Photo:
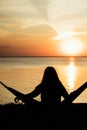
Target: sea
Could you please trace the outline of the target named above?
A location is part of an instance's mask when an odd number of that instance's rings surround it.
[[[77,89],[83,84],[86,82],[87,82],[87,58],[78,58],[56,57],[5,57],[1,57],[0,60],[0,81],[7,85],[7,86],[17,90],[18,91],[25,94],[29,93],[34,90],[37,85],[41,82],[45,68],[48,66],[53,66],[56,70],[59,77],[62,83],[66,89],[68,93],[70,93]],[[14,101],[15,96],[2,85],[0,83],[0,104],[16,103]],[[86,89],[72,102],[77,103],[87,103],[87,89]],[[41,100],[40,97],[40,95],[38,95],[35,99],[39,101]]]

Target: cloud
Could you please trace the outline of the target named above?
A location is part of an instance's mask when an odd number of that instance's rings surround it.
[[[1,0],[0,7],[0,29],[1,29],[7,33],[7,31],[11,34],[9,35],[22,36],[32,36],[48,37],[55,36],[57,32],[62,31],[67,31],[67,30],[71,31],[75,29],[77,25],[81,26],[83,24],[84,24],[86,28],[86,22],[87,16],[86,18],[87,6],[87,0],[67,0],[65,3],[64,0],[59,1],[59,0],[19,0],[11,1],[13,0]],[[4,33],[0,34],[2,35],[3,34],[4,36]]]
[[[47,11],[48,5],[49,4],[48,0],[31,0],[32,5],[33,5],[39,14],[44,17],[45,20],[48,20],[48,15]]]
[[[0,5],[0,13],[2,16],[13,17],[20,18],[33,17],[36,13],[36,11],[32,5],[29,5],[29,2],[26,0],[16,0],[14,1],[10,0],[6,1],[8,0],[3,0],[3,2],[0,1],[1,2]]]
[[[35,25],[28,27],[29,28],[22,30],[25,32],[30,36],[36,37],[40,37],[38,38],[42,37],[49,38],[54,36],[58,34],[57,33],[50,25],[46,24],[37,24],[39,25]]]

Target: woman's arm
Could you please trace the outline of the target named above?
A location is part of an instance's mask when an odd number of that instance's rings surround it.
[[[35,97],[39,95],[41,91],[41,85],[39,84],[33,91],[27,94],[23,94],[21,98],[21,96],[16,97],[14,100],[16,103],[20,100],[21,100],[25,103],[26,103],[30,102],[28,101]]]
[[[67,91],[62,83],[60,83],[61,87],[61,92],[63,97],[66,99],[69,95]]]
[[[39,86],[35,86],[37,87],[31,92],[27,94],[24,95],[28,98],[33,98],[37,96],[41,93],[41,84],[37,85]]]
[[[71,103],[84,91],[87,87],[87,82],[85,82],[85,83],[81,85],[78,89],[72,92],[68,95],[68,98],[67,98],[62,102],[67,103]]]

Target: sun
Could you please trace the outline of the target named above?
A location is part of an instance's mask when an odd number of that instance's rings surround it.
[[[70,56],[77,56],[81,54],[83,50],[83,46],[82,42],[78,39],[74,38],[70,38],[72,39],[64,40],[62,41],[60,45],[60,48],[63,54]]]

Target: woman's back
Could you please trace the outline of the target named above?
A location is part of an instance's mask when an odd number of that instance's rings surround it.
[[[45,71],[44,72],[43,78],[41,84],[42,88],[41,93],[41,101],[44,103],[53,104],[62,102],[61,101],[61,96],[65,93],[67,95],[68,95],[65,89],[60,81],[56,72],[54,68],[52,67],[47,67]]]

